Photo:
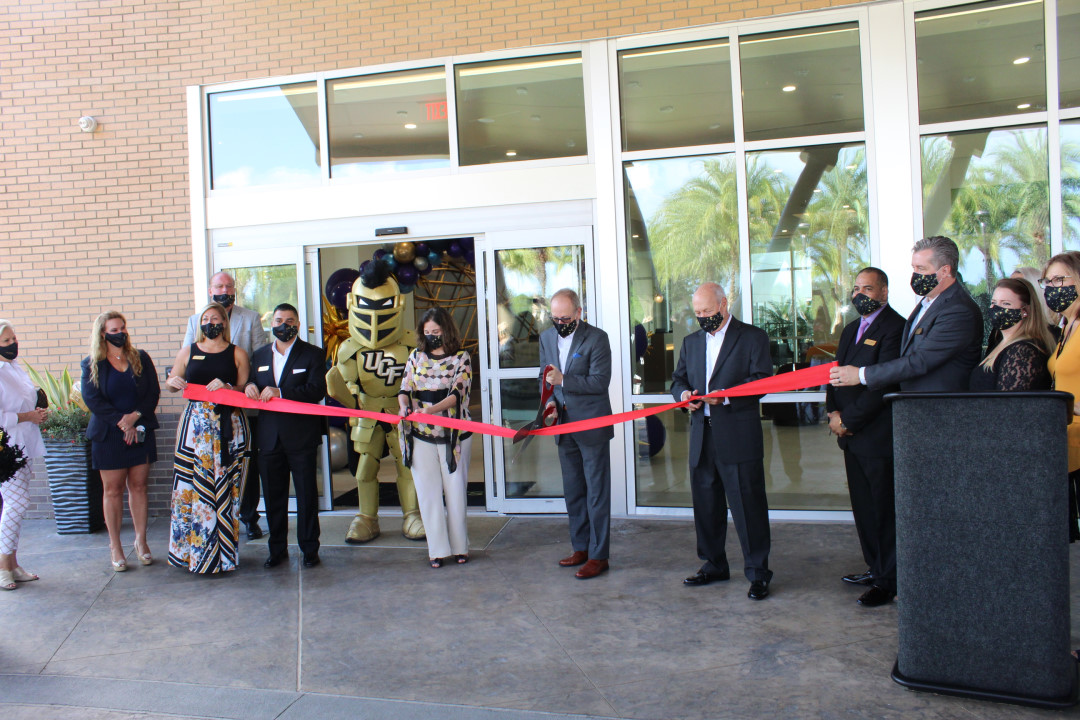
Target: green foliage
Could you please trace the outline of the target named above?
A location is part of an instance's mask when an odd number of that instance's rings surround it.
[[[56,378],[49,371],[39,372],[27,364],[27,372],[33,382],[45,391],[49,404],[49,413],[45,421],[39,426],[43,436],[47,439],[75,442],[84,441],[86,428],[89,421],[89,413],[73,401],[72,397],[74,384],[69,371],[65,368],[60,377]]]
[[[59,379],[48,372],[40,373],[27,363],[26,368],[27,372],[34,384],[45,391],[49,403],[49,407],[55,409],[65,408],[71,405],[71,396],[73,384],[69,371],[65,368]]]

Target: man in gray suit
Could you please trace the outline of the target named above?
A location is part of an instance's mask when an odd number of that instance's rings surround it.
[[[557,409],[559,421],[563,423],[593,418],[611,414],[608,390],[611,378],[611,352],[607,333],[582,321],[580,299],[575,291],[563,288],[553,295],[550,304],[553,326],[540,334],[540,368],[552,367],[542,379],[553,385],[553,399],[548,403]],[[613,427],[606,427],[555,436],[559,454],[573,553],[558,562],[562,567],[583,566],[575,575],[579,580],[595,577],[608,569],[610,512],[610,463],[609,442],[614,434]]]
[[[250,358],[256,350],[270,343],[270,339],[263,327],[258,312],[235,305],[235,281],[227,272],[218,272],[211,277],[208,289],[209,300],[221,304],[229,314],[230,339],[233,344],[245,350]],[[252,541],[263,536],[259,525],[259,478],[257,462],[250,462],[241,500],[240,517],[247,527],[247,538]],[[197,313],[190,316],[182,347],[186,347],[194,342],[201,314]],[[257,411],[247,411],[252,434],[251,456],[257,459],[258,453],[255,445],[257,417]]]
[[[835,387],[865,385],[872,390],[899,383],[901,391],[934,392],[961,392],[967,390],[970,374],[980,360],[983,335],[982,315],[976,303],[957,278],[959,251],[955,243],[947,237],[933,236],[918,241],[913,248],[911,288],[923,298],[910,315],[903,332],[900,358],[867,367],[844,366],[832,368],[830,382]]]

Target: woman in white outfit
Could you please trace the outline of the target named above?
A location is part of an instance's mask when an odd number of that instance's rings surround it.
[[[422,519],[426,530],[430,567],[441,568],[444,559],[453,556],[459,565],[468,561],[468,542],[466,524],[466,492],[471,446],[471,433],[426,423],[409,422],[399,434],[405,464],[411,467]],[[417,346],[407,360],[398,397],[401,417],[416,412],[469,420],[469,401],[472,379],[470,354],[461,349],[458,331],[449,313],[441,308],[431,308],[423,314],[417,327]]]
[[[0,515],[0,590],[15,590],[18,583],[37,580],[38,576],[25,570],[18,565],[16,554],[22,521],[28,509],[32,458],[44,457],[44,446],[38,425],[47,417],[47,410],[36,407],[37,391],[27,374],[16,360],[18,353],[18,343],[14,328],[9,321],[0,320],[0,425],[12,446],[20,446],[28,461],[13,477],[0,485],[0,494],[3,500],[3,509]]]

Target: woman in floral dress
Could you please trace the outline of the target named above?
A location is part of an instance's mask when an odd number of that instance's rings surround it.
[[[249,459],[249,427],[243,412],[231,407],[198,401],[188,401],[178,429],[175,455],[169,563],[199,574],[226,572],[236,568],[239,531],[239,504]],[[189,382],[206,385],[208,390],[243,388],[250,372],[247,352],[230,343],[228,313],[220,304],[212,303],[204,307],[194,344],[180,350],[166,384],[172,392],[183,391]]]

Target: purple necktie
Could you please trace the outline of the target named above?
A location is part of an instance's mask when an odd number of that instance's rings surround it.
[[[856,345],[860,342],[863,336],[869,325],[868,319],[864,317],[860,321],[860,326],[858,331],[856,339]]]

